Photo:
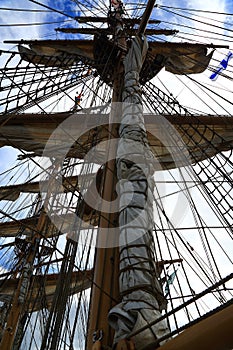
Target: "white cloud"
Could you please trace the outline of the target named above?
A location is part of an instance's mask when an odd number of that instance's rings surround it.
[[[35,23],[42,22],[47,15],[46,13],[27,12],[17,11],[13,11],[13,9],[39,9],[39,7],[32,3],[27,0],[20,0],[20,2],[15,0],[1,0],[1,8],[12,8],[12,11],[6,10],[0,10],[1,14],[0,19],[0,24],[4,24],[6,25],[10,24],[23,23]],[[0,49],[5,50],[11,49],[15,50],[14,44],[6,44],[2,41],[9,40],[34,39],[41,37],[46,29],[40,26],[29,26],[23,27],[14,26],[12,27],[0,27]],[[0,171],[9,168],[15,161],[19,152],[15,150],[10,147],[0,148]],[[6,58],[3,54],[0,58],[0,67],[2,67],[5,63]],[[1,95],[2,98],[2,92]]]
[[[37,23],[42,22],[47,15],[46,13],[27,12],[18,11],[14,11],[13,9],[21,8],[26,9],[40,9],[42,8],[26,0],[20,0],[20,2],[13,0],[7,1],[3,0],[1,3],[1,7],[6,8],[12,8],[13,11],[9,11],[1,10],[0,23],[6,25],[10,24],[27,23]],[[12,27],[1,27],[0,36],[1,41],[6,40],[37,39],[43,35],[45,30],[44,26],[14,26]],[[11,45],[1,44],[1,48],[5,49],[13,46]]]
[[[220,15],[202,12],[181,11],[173,9],[167,9],[169,10],[206,23],[206,24],[175,15],[162,10],[159,12],[163,14],[165,22],[169,17],[169,21],[178,23],[192,27],[193,29],[184,27],[177,25],[172,27],[181,31],[171,41],[188,41],[205,43],[209,44],[211,43],[219,45],[230,45],[231,43],[223,40],[227,40],[226,34],[231,35],[230,31],[226,33],[224,24],[228,19],[228,15]],[[186,77],[176,76],[163,70],[158,76],[176,98],[178,95],[178,101],[185,106],[189,106],[203,111],[209,113],[227,114],[226,109],[230,114],[233,110],[231,105],[209,91],[203,92],[196,84],[192,82]],[[217,0],[192,0],[183,1],[175,0],[168,4],[167,1],[159,1],[159,4],[189,9],[196,9],[217,12],[228,12],[229,2]],[[215,82],[210,80],[211,70],[207,69],[204,73],[190,76],[207,87],[232,102],[232,81],[220,76]],[[217,68],[222,59],[228,54],[229,49],[220,48],[215,50],[213,57],[209,65],[214,69]],[[232,78],[232,63],[230,60],[229,69],[223,73]],[[202,98],[205,102],[200,102]],[[222,35],[218,37],[217,33]],[[207,94],[211,94],[209,98]],[[207,108],[208,104],[211,108]],[[218,26],[223,28],[216,28]],[[188,35],[183,33],[190,33]],[[209,31],[209,33],[204,31]]]

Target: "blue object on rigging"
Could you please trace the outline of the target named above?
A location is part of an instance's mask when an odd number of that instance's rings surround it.
[[[228,65],[230,59],[232,58],[233,54],[232,52],[229,52],[226,58],[221,61],[220,64],[219,68],[210,76],[211,81],[212,80],[216,80],[218,76],[221,72],[221,71],[226,69]]]

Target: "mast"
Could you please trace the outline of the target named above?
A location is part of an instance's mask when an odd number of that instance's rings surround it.
[[[119,299],[118,272],[119,257],[117,248],[114,246],[111,248],[103,248],[97,247],[95,255],[95,268],[92,289],[88,328],[87,349],[93,349],[98,350],[102,346],[111,346],[113,339],[113,332],[108,324],[107,317],[109,310]],[[116,183],[115,160],[111,160],[106,163],[103,178],[105,179],[103,188],[102,197],[105,200],[110,202],[116,199],[116,194],[115,189]],[[115,229],[117,236],[117,231],[118,215],[115,213],[106,213],[102,211],[100,215],[98,234],[99,244],[101,245],[101,237],[107,240],[108,238],[104,232],[108,229]],[[116,103],[121,94],[121,85],[117,80],[114,85],[113,100]],[[110,136],[109,140],[117,136],[117,130],[116,126],[112,126],[109,134]],[[115,150],[111,150],[112,157]]]
[[[136,37],[132,39],[131,46],[127,53],[124,63],[125,72],[123,98],[124,102],[120,128],[120,136],[117,154],[117,168],[118,180],[121,180],[120,189],[120,204],[119,225],[120,235],[119,239],[120,253],[120,272],[119,276],[120,284],[121,301],[109,311],[109,322],[115,330],[114,345],[118,348],[128,348],[143,349],[155,347],[158,343],[158,339],[168,333],[169,329],[166,321],[159,321],[155,327],[149,328],[138,336],[130,338],[133,333],[144,325],[148,325],[151,318],[159,319],[166,304],[158,278],[156,266],[154,262],[154,253],[152,233],[153,229],[153,202],[154,182],[153,178],[154,170],[154,158],[150,149],[145,131],[145,122],[143,116],[143,108],[141,92],[139,86],[139,78],[143,64],[147,55],[148,45],[147,40],[143,35],[155,2],[149,0]]]
[[[115,241],[112,248],[96,248],[95,259],[95,266],[90,306],[86,349],[100,350],[102,348],[111,347],[113,342],[114,333],[108,322],[108,315],[109,311],[119,300],[119,284],[118,280],[119,272],[119,253],[115,243],[118,241],[119,234],[118,225],[118,213],[107,213],[101,212],[98,233],[98,237],[104,237],[108,240],[106,233],[102,234],[108,229],[115,229]],[[122,93],[124,78],[124,72],[121,53],[118,63],[115,67],[113,74],[113,84],[112,105],[109,123],[109,140],[110,146],[109,153],[112,159],[106,163],[103,177],[104,181],[102,196],[103,200],[110,202],[116,200],[116,185],[117,181],[116,172],[116,150],[111,145],[111,140],[115,139],[119,137],[118,128],[114,121],[119,119],[120,108],[118,102],[122,102]],[[117,33],[117,27],[121,29],[122,24],[121,21],[122,13],[116,9],[115,16],[116,21],[115,23],[116,27],[114,32]],[[115,34],[115,40],[124,46],[126,45],[125,40]]]
[[[33,282],[33,274],[34,262],[36,257],[39,252],[39,246],[41,238],[41,232],[45,230],[47,216],[43,206],[40,210],[39,218],[36,226],[35,227],[35,232],[32,228],[31,233],[32,238],[28,240],[29,248],[26,258],[22,260],[23,264],[22,271],[16,271],[16,273],[19,272],[20,274],[16,291],[13,296],[4,331],[1,340],[0,346],[0,350],[10,349],[14,349],[18,350],[19,345],[20,346],[22,334],[20,334],[20,330],[24,326],[19,323],[26,317],[28,310],[28,296],[30,291],[30,287]],[[56,179],[51,177],[48,181],[48,188],[52,189],[54,184],[56,183]],[[44,205],[48,202],[51,195],[51,189],[46,194]],[[35,211],[39,210],[37,207]],[[55,166],[56,169],[56,163]]]
[[[97,350],[103,347],[112,347],[113,341],[113,332],[109,329],[108,317],[109,311],[119,299],[118,284],[119,267],[117,265],[119,262],[119,255],[118,248],[104,249],[97,248],[95,263],[94,286],[93,284],[88,332],[87,349],[91,349],[94,341],[93,349]],[[123,55],[121,55],[113,73],[113,93],[112,102],[113,106],[110,119],[109,135],[110,139],[119,137],[118,128],[113,124],[115,120],[119,120],[119,115],[114,115],[122,112],[121,108],[113,104],[122,101],[122,96],[124,77]],[[116,198],[113,193],[116,182],[116,161],[111,161],[106,164],[104,180],[103,199],[110,201]],[[142,36],[145,30],[156,0],[149,0],[138,30],[137,35]],[[101,214],[99,233],[101,237],[101,227],[108,228],[113,228],[109,223],[118,223],[118,214],[108,215],[106,219],[104,213]],[[121,9],[116,10],[116,28],[115,33],[118,33],[122,26],[121,19]],[[115,40],[119,42],[124,47],[126,47],[126,43],[124,39],[116,35]],[[116,240],[119,239],[119,232],[116,228]],[[116,150],[110,153],[116,159]],[[109,300],[110,291],[114,302]],[[111,281],[115,281],[113,285]]]
[[[19,328],[19,324],[22,317],[22,313],[27,311],[25,308],[28,293],[32,274],[34,260],[38,250],[38,246],[40,239],[40,235],[35,234],[32,240],[29,244],[30,246],[28,255],[23,263],[24,263],[22,270],[20,273],[20,277],[16,291],[13,297],[12,304],[10,311],[7,318],[7,322],[3,333],[0,345],[1,350],[9,349],[13,349],[13,346],[16,339],[17,332]],[[37,228],[37,232],[43,229],[44,221],[44,214],[41,214],[38,224]]]
[[[35,231],[31,230],[32,237],[29,241],[29,249],[28,254],[24,260],[23,258],[23,264],[22,271],[19,272],[20,276],[15,294],[13,295],[12,304],[8,315],[6,325],[2,337],[0,345],[0,350],[13,349],[15,342],[16,346],[20,343],[20,339],[18,340],[16,339],[20,326],[19,324],[23,316],[27,314],[28,300],[28,296],[31,284],[32,284],[33,267],[35,259],[39,251],[39,245],[41,238],[41,231],[42,233],[46,224],[46,220],[47,216],[44,210],[44,207],[41,207],[38,222],[35,228]],[[54,183],[55,183],[57,179],[51,178],[49,180],[49,188],[52,188]],[[50,189],[45,198],[45,204],[49,199],[51,194]],[[21,335],[18,336],[21,338]]]
[[[158,311],[163,303],[162,293],[159,284],[156,280],[156,274],[155,267],[151,266],[149,262],[153,259],[150,249],[151,239],[151,225],[153,206],[151,201],[153,189],[153,181],[149,180],[151,170],[147,163],[142,161],[144,157],[149,160],[150,155],[144,133],[142,110],[142,105],[140,95],[137,91],[139,87],[139,75],[142,65],[147,53],[147,42],[141,38],[146,28],[146,25],[149,20],[155,1],[149,1],[138,30],[138,34],[131,44],[132,46],[126,56],[124,64],[125,68],[124,73],[124,79],[122,76],[121,68],[114,72],[114,77],[119,76],[124,80],[124,86],[123,99],[124,103],[121,117],[119,146],[117,152],[117,168],[118,180],[122,180],[125,183],[120,185],[120,193],[119,204],[125,201],[129,193],[129,187],[127,190],[127,181],[132,181],[131,174],[138,174],[138,181],[134,177],[133,188],[133,194],[137,193],[138,198],[125,214],[122,208],[119,218],[119,228],[120,264],[121,268],[120,273],[120,285],[121,299],[119,304],[112,307],[108,313],[102,313],[102,309],[99,311],[105,321],[109,317],[109,324],[118,331],[114,337],[114,346],[123,346],[128,347],[127,338],[130,338],[130,332],[143,324],[143,317],[147,323],[150,316],[159,318],[160,312]],[[148,195],[150,208],[145,209],[144,225],[139,220],[136,226],[128,221],[127,216],[135,215],[133,206],[141,205]],[[104,346],[112,346],[112,338],[111,343],[107,343],[107,338],[103,344],[102,340],[106,335],[103,329],[97,328],[93,334],[97,334],[97,338],[94,337],[94,349],[98,349]],[[143,348],[153,344],[154,340],[154,332],[151,340],[150,331],[142,336],[147,338],[146,342],[143,346],[140,337],[134,340],[137,344],[136,349]],[[136,157],[141,164],[134,162],[128,166],[128,153],[131,149],[132,162],[134,157],[134,151],[131,144],[134,139],[135,129],[137,131],[139,142],[134,143],[136,150]],[[156,335],[162,335],[168,331],[166,323],[160,322],[156,329]],[[127,313],[127,307],[135,309],[136,318],[132,319],[132,314]],[[141,325],[138,324],[138,320],[141,316],[140,308],[146,308],[141,320]],[[127,271],[129,269],[129,274],[134,282],[128,280],[125,286]],[[141,289],[144,283],[145,303],[142,300]],[[136,265],[139,272],[134,275],[133,270],[133,265]],[[146,175],[137,168],[141,166],[145,167]],[[105,276],[104,265],[98,267]],[[128,175],[125,177],[123,168],[128,168]],[[135,218],[136,222],[140,211],[138,206]],[[139,274],[148,269],[145,278]],[[95,295],[92,297],[92,304],[97,301]],[[145,185],[147,189],[145,193],[142,189]],[[156,297],[151,297],[150,293],[155,293]],[[149,306],[152,312],[145,311]],[[128,125],[124,124],[129,117]],[[125,318],[126,325],[122,326]],[[114,80],[113,86],[115,87],[116,81]],[[90,315],[94,313],[91,308]],[[137,101],[135,105],[131,104],[135,101]],[[125,341],[125,345],[122,345],[122,341]],[[134,88],[133,97],[131,95]],[[140,138],[144,140],[140,143]],[[141,45],[141,54],[139,47]],[[115,325],[116,321],[120,323]],[[125,303],[126,309],[123,308]],[[132,122],[136,118],[137,121]],[[132,120],[130,117],[132,113]]]

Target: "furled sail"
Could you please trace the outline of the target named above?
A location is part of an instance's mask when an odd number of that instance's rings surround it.
[[[201,50],[196,50],[196,52],[191,52],[190,54],[178,55],[170,56],[167,61],[165,67],[166,70],[174,74],[195,74],[204,72],[208,66],[213,55],[213,51],[207,55],[206,54],[207,50],[204,48],[199,49]]]
[[[60,275],[56,274],[49,274],[45,280],[43,275],[37,275],[30,277],[33,281],[30,293],[29,307],[29,311],[35,311],[39,310],[45,306],[48,308],[51,306],[56,288],[57,281]],[[90,288],[91,284],[92,272],[93,271],[90,270],[86,271],[77,271],[72,273],[70,288],[69,293],[71,295],[76,294],[80,292],[85,289]],[[0,284],[1,288],[0,293],[0,301],[4,301],[12,298],[15,290],[19,282],[19,279],[13,278],[11,279],[0,280]],[[44,299],[45,301],[44,306],[42,300]]]
[[[43,192],[43,188],[44,189],[48,187],[48,180],[39,180],[41,181],[30,182],[14,185],[4,186],[0,186],[0,200],[14,201],[18,199],[21,193],[36,193]],[[62,193],[73,192],[79,190],[79,183],[83,177],[81,175],[77,176],[73,176],[63,177],[61,184],[57,183],[56,189],[56,193]],[[96,175],[91,173],[85,175],[85,180],[89,183],[93,178]]]
[[[122,339],[131,338],[131,333],[148,324],[151,319],[158,319],[161,315],[161,310],[165,308],[166,304],[159,281],[154,260],[153,240],[152,236],[153,226],[153,198],[154,182],[152,176],[154,171],[153,164],[154,157],[150,150],[147,140],[143,118],[142,104],[139,85],[139,73],[147,51],[147,41],[136,37],[124,61],[125,71],[125,84],[123,94],[123,113],[119,132],[120,138],[117,153],[117,171],[120,182],[120,208],[119,213],[120,239],[120,274],[119,281],[121,297],[121,303],[112,308],[109,314],[109,322],[115,330],[115,343]],[[169,332],[166,321],[161,321],[137,335],[133,339],[137,350],[155,345],[158,338]],[[131,201],[128,199],[132,196]]]
[[[21,57],[26,61],[31,62],[35,64],[40,64],[46,67],[68,67],[73,65],[80,60],[80,56],[84,61],[93,58],[92,52],[89,48],[89,41],[84,40],[83,43],[79,42],[79,46],[70,45],[66,42],[56,43],[51,44],[48,42],[44,44],[31,44],[29,49],[22,45],[18,46]]]
[[[24,183],[15,185],[5,186],[1,186],[0,189],[0,200],[3,200],[14,201],[18,199],[21,193],[39,193],[42,188],[48,185],[48,181],[44,181],[40,180],[42,181]],[[56,191],[67,192],[71,192],[77,190],[76,185],[77,187],[78,181],[78,176],[69,176],[71,177],[63,178],[62,185],[60,188],[56,185]]]
[[[37,42],[29,42],[30,49],[19,44],[19,49],[22,59],[35,64],[42,64],[47,67],[67,67],[72,65],[80,60],[84,62],[91,62],[100,74],[105,76],[104,80],[111,81],[106,78],[110,71],[108,70],[116,64],[117,51],[122,49],[122,47],[118,47],[115,42],[109,41],[106,35],[102,34],[101,36],[96,37],[94,41],[86,40],[74,41],[73,46],[66,41],[58,40],[57,41],[49,40]],[[140,74],[140,80],[145,82],[151,79],[163,68],[172,73],[177,74],[196,74],[205,71],[208,66],[214,52],[207,53],[206,45],[199,44],[177,43],[149,42],[149,49],[142,67]],[[108,63],[107,71],[104,63]],[[213,47],[213,45],[208,46]]]
[[[225,116],[225,117],[198,115],[164,115],[165,119],[174,126],[179,133],[189,152],[192,163],[196,163],[220,152],[230,150],[233,144],[233,118]],[[0,127],[0,147],[7,146],[12,146],[30,153],[31,151],[34,156],[43,154],[44,148],[49,138],[59,123],[70,117],[72,113],[60,113],[49,117],[42,114],[29,114],[14,116],[4,125]],[[177,166],[172,158],[168,148],[157,138],[154,135],[157,128],[157,115],[145,115],[145,122],[147,127],[151,132],[147,134],[150,147],[164,169],[173,168]],[[78,140],[78,141],[69,151],[68,156],[82,159],[93,146],[89,139],[89,133],[84,133]],[[97,137],[97,145],[100,141],[107,140],[108,134],[108,125],[109,115],[101,116],[104,125],[98,127],[94,132]],[[105,158],[106,149],[99,147],[96,152],[96,161],[101,163]],[[63,147],[61,140],[54,140],[54,148],[58,153],[58,147]],[[76,117],[79,118],[79,113]]]

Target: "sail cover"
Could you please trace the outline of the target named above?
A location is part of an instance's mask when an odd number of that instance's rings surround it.
[[[230,150],[233,144],[233,118],[225,116],[226,117],[198,115],[163,115],[165,119],[174,126],[179,133],[189,152],[192,163],[196,163],[205,159],[211,157],[220,152]],[[0,147],[7,146],[11,146],[27,152],[33,152],[34,155],[41,156],[49,138],[58,125],[66,119],[70,117],[73,113],[68,112],[48,115],[38,114],[33,114],[11,115],[9,119],[4,125],[0,127]],[[148,140],[152,151],[159,161],[163,169],[171,169],[178,165],[174,161],[167,148],[163,145],[159,139],[154,136],[157,130],[156,115],[144,115],[146,128],[152,132],[147,134]],[[88,133],[81,136],[75,146],[70,149],[68,156],[82,159],[91,148],[92,144],[89,140]],[[100,116],[106,120],[102,126],[98,127],[98,139],[107,141],[109,116]],[[98,147],[98,158],[100,163],[104,162],[106,150]],[[62,143],[59,139],[53,144],[57,152],[58,146],[62,147]],[[76,117],[79,118],[79,113]]]
[[[34,275],[30,277],[33,281],[31,288],[29,303],[29,310],[34,312],[39,310],[46,306],[48,308],[50,308],[52,304],[54,293],[55,295],[57,281],[60,275],[57,274],[49,274],[44,281],[43,276],[39,275]],[[72,273],[71,282],[69,291],[69,295],[73,295],[91,287],[92,270],[87,270],[85,271],[76,271]],[[19,278],[9,278],[11,279],[0,280],[1,289],[0,294],[0,300],[1,302],[12,298],[19,282]],[[44,303],[42,303],[42,299],[44,299]]]
[[[119,136],[120,136],[117,153],[117,170],[120,183],[120,206],[119,215],[120,237],[120,278],[119,282],[121,297],[121,303],[111,309],[109,313],[109,323],[115,330],[115,343],[122,339],[131,338],[131,334],[161,316],[161,310],[167,306],[158,280],[154,256],[152,232],[153,228],[153,197],[154,183],[152,177],[154,171],[153,166],[154,158],[148,143],[144,123],[140,90],[139,85],[139,75],[143,60],[147,52],[147,41],[136,37],[125,59],[125,85],[123,95],[123,110]],[[166,321],[161,321],[152,327],[148,327],[132,338],[138,350],[155,345],[159,338],[168,332]]]
[[[30,44],[30,49],[20,44],[18,47],[21,56],[23,60],[34,63],[35,65],[40,64],[44,65],[46,67],[59,67],[63,68],[74,65],[78,61],[81,59],[84,61],[93,59],[92,48],[89,41],[84,40],[80,40],[77,46],[69,43],[63,40],[58,41],[47,41],[44,43],[34,43]]]
[[[176,43],[166,43],[150,42],[150,54],[156,57],[156,55],[162,55],[166,58],[165,65],[165,69],[170,72],[174,74],[196,74],[205,71],[209,64],[213,54],[213,50],[209,53],[207,52],[207,48],[203,45],[183,43],[184,44]]]
[[[208,54],[206,46],[202,44],[176,43],[162,42],[149,42],[149,49],[146,55],[141,71],[141,76],[147,75],[147,77],[143,77],[143,81],[145,82],[151,79],[164,67],[168,71],[175,74],[194,74],[203,72],[208,66],[213,54],[213,51]],[[71,66],[80,60],[84,62],[91,62],[98,70],[99,63],[94,54],[97,40],[73,40],[73,45],[64,40],[48,40],[44,41],[30,42],[29,49],[21,44],[19,46],[19,51],[22,59],[35,64],[41,64],[48,67],[66,67]],[[119,49],[115,44],[106,38],[104,43],[100,42],[101,49],[101,55],[103,55],[103,45],[106,55],[106,59],[111,66],[116,64],[117,57],[116,52],[112,53],[114,49]]]

